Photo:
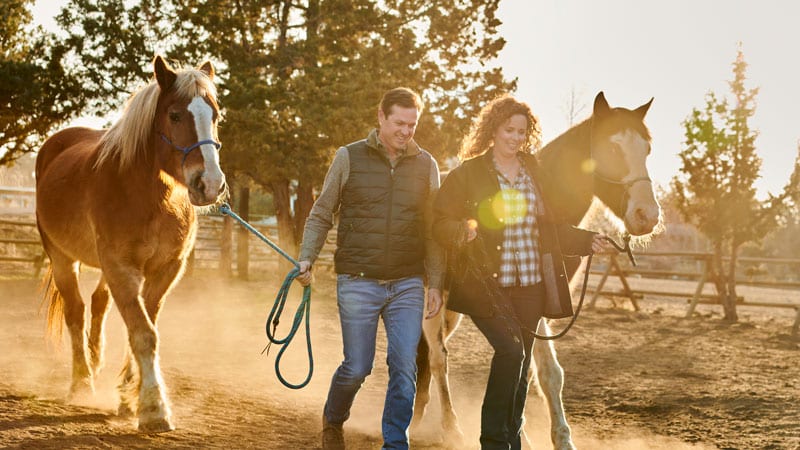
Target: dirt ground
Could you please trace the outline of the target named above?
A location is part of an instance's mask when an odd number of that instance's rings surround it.
[[[60,449],[65,448],[228,448],[311,449],[320,447],[320,416],[330,377],[342,358],[332,279],[324,275],[318,276],[312,300],[313,379],[304,390],[290,390],[278,383],[274,371],[275,347],[262,356],[265,344],[264,325],[279,279],[227,283],[199,273],[182,281],[168,299],[160,319],[161,363],[177,427],[173,432],[154,435],[138,434],[135,423],[116,418],[116,377],[122,365],[125,333],[117,311],[112,308],[107,327],[106,367],[96,382],[97,397],[85,406],[65,403],[71,370],[67,336],[59,345],[46,341],[44,313],[41,309],[37,280],[5,280],[0,284],[0,448]],[[720,307],[700,306],[696,318],[684,319],[685,302],[646,298],[639,313],[624,305],[612,309],[606,300],[581,315],[574,329],[556,345],[566,376],[564,404],[579,449],[800,449],[800,344],[789,335],[794,313],[791,309],[740,308],[741,322],[732,326],[720,322]],[[477,449],[480,403],[487,374],[491,350],[469,320],[465,320],[451,342],[451,384],[462,427]],[[385,344],[381,335],[374,370],[357,398],[345,429],[349,448],[380,448],[380,414],[386,381]],[[439,414],[435,395],[422,428],[412,433],[412,447],[420,449],[446,449],[448,441],[439,434]],[[531,392],[526,426],[535,448],[550,448],[547,414],[542,402]],[[282,363],[286,378],[296,383],[305,377],[307,366],[303,335],[298,337]],[[98,275],[87,272],[82,289],[87,298]],[[295,309],[292,305],[282,323],[288,324]]]

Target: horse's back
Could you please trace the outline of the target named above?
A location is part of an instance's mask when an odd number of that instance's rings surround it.
[[[49,167],[52,162],[67,150],[78,152],[87,156],[96,149],[98,143],[101,137],[105,134],[105,130],[100,130],[82,127],[71,127],[59,131],[47,139],[38,152],[36,162],[36,177],[38,181],[43,172]]]
[[[39,151],[36,162],[36,213],[38,227],[49,253],[56,248],[71,259],[79,260],[91,265],[97,265],[96,249],[93,241],[91,220],[88,211],[90,190],[92,186],[92,165],[95,158],[97,145],[105,131],[79,127],[74,127],[62,130],[48,138]]]

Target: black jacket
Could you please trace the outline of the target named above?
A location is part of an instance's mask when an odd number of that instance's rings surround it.
[[[490,295],[496,291],[502,250],[504,227],[499,221],[492,222],[493,216],[487,213],[491,208],[491,201],[500,189],[492,158],[493,154],[489,151],[482,155],[463,162],[446,177],[435,200],[433,216],[433,236],[447,252],[447,273],[445,288],[450,289],[447,304],[448,309],[478,317],[487,317],[493,315],[493,300]],[[568,273],[572,276],[580,261],[578,257],[590,254],[592,237],[595,233],[577,228],[571,225],[554,223],[547,201],[547,192],[543,192],[540,186],[544,176],[534,156],[529,154],[524,154],[525,165],[543,198],[545,213],[537,218],[539,233],[540,270],[546,290],[544,316],[552,319],[572,316],[571,296]],[[466,219],[479,219],[478,238],[465,244]]]

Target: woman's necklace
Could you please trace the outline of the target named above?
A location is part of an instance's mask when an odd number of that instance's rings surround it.
[[[519,162],[515,157],[510,163],[506,164],[502,164],[495,159],[495,164],[500,172],[505,178],[511,182],[513,182],[518,174],[520,166]]]

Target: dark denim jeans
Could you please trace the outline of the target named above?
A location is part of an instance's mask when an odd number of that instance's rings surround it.
[[[533,334],[542,315],[545,296],[543,282],[532,286],[503,288],[506,295],[500,302],[499,313],[487,318],[472,317],[473,322],[486,338],[494,350],[489,377],[481,411],[481,432],[480,441],[482,450],[508,449],[517,450],[521,448],[521,436],[524,408],[528,390],[528,384],[534,338]]]
[[[344,360],[334,373],[324,411],[326,419],[331,423],[342,423],[348,419],[353,401],[365,378],[371,373],[376,349],[376,336],[379,319],[383,319],[387,337],[387,360],[389,378],[382,420],[383,449],[408,449],[408,427],[411,421],[416,390],[416,353],[421,334],[424,305],[424,291],[422,278],[418,276],[389,281],[381,281],[348,275],[337,275],[337,296],[343,339]]]

